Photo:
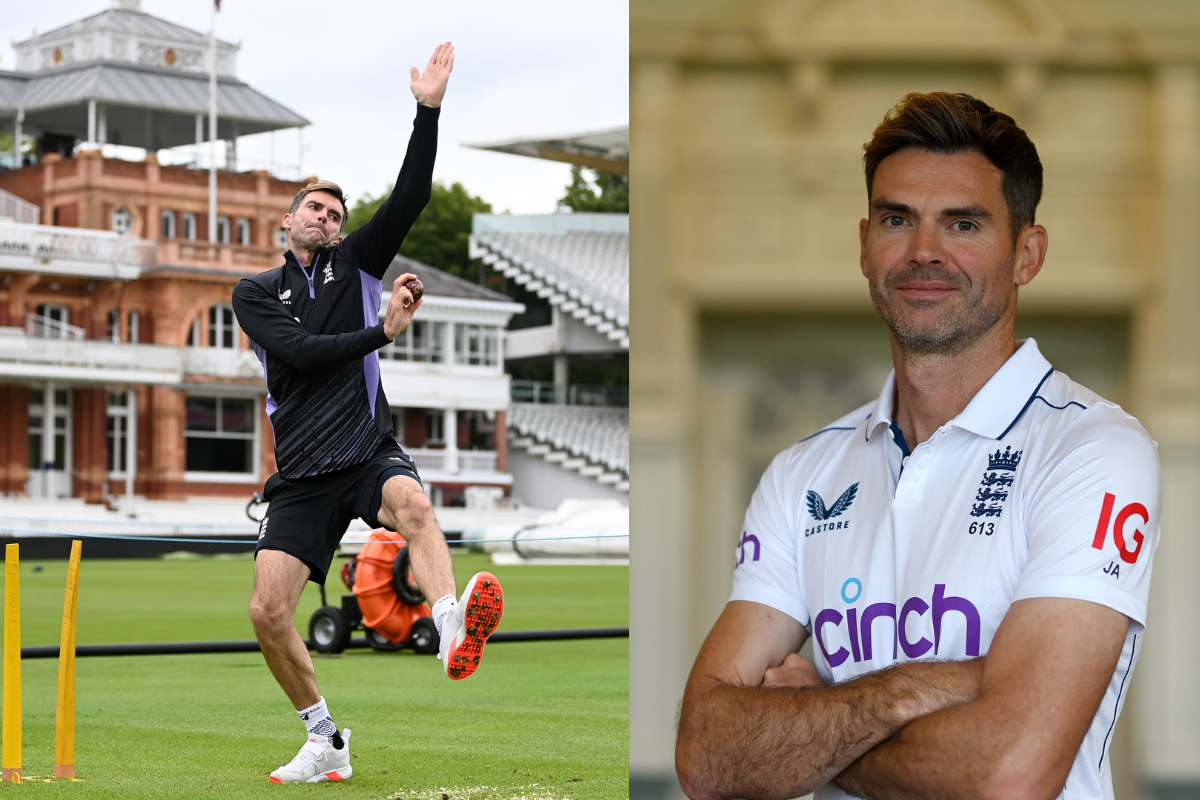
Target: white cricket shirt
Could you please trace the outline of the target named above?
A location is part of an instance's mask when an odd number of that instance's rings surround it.
[[[731,599],[758,602],[782,611],[802,623],[813,637],[816,668],[827,683],[839,682],[901,662],[921,659],[957,660],[984,654],[1012,602],[1037,597],[1075,598],[1104,604],[1132,620],[1119,662],[1070,772],[1062,798],[1113,798],[1108,748],[1136,660],[1145,621],[1153,555],[1160,537],[1161,477],[1156,444],[1134,417],[1053,369],[1029,338],[958,415],[909,453],[894,419],[895,375],[891,374],[878,399],[781,452],[766,470],[749,506],[738,549]],[[816,790],[819,800],[849,797],[831,784]]]

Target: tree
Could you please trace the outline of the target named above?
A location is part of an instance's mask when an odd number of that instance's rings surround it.
[[[629,177],[590,168],[586,168],[591,175],[591,181],[599,190],[598,194],[583,174],[584,167],[574,166],[571,173],[572,177],[571,182],[566,188],[566,193],[558,202],[559,209],[580,212],[595,212],[628,213],[629,207]]]
[[[431,198],[406,237],[399,251],[402,255],[438,268],[467,280],[474,280],[476,276],[470,264],[468,243],[474,213],[490,213],[493,207],[481,198],[470,195],[460,183],[456,182],[447,188],[441,181],[433,183]],[[387,191],[376,197],[367,196],[359,200],[349,212],[345,229],[347,233],[368,222],[392,190],[390,186]]]
[[[17,168],[23,164],[13,164],[12,155],[14,133],[0,133],[0,163]],[[21,147],[22,159],[36,154],[37,148],[37,141],[32,135],[22,135]]]

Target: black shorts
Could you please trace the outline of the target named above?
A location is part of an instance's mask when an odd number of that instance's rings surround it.
[[[420,482],[413,459],[389,436],[379,446],[370,459],[352,467],[325,474],[289,480],[276,473],[266,482],[263,495],[270,504],[260,525],[256,554],[265,549],[282,551],[297,558],[311,569],[309,581],[323,585],[340,541],[354,517],[362,518],[372,528],[384,527],[377,519],[384,483],[393,475],[405,475]]]

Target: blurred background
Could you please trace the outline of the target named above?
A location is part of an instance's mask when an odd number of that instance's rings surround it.
[[[876,395],[891,366],[885,326],[875,316],[857,262],[857,223],[867,209],[861,148],[885,113],[909,91],[968,91],[1013,116],[1037,145],[1045,170],[1045,190],[1037,220],[1049,229],[1049,255],[1041,275],[1021,293],[1018,337],[1033,336],[1055,367],[1137,415],[1159,444],[1166,490],[1145,647],[1112,746],[1115,790],[1119,798],[1200,798],[1200,623],[1200,544],[1192,502],[1200,489],[1200,4],[1181,0],[971,0],[898,4],[872,0],[640,0],[630,7],[632,163],[638,182],[632,210],[632,323],[638,343],[631,360],[632,559],[631,606],[635,617],[630,666],[631,797],[681,797],[673,766],[674,726],[683,686],[695,654],[728,596],[740,521],[759,476],[773,454]]]

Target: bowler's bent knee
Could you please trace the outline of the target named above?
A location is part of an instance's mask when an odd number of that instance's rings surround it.
[[[385,482],[383,489],[380,510],[378,514],[378,520],[404,536],[419,535],[432,523],[436,526],[436,519],[431,501],[418,481],[405,475],[394,475]]]

